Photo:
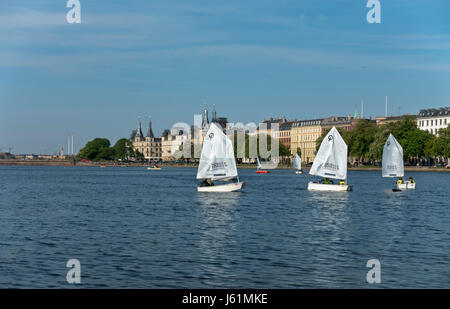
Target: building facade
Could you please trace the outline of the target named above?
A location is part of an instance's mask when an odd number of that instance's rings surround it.
[[[145,138],[142,132],[141,121],[138,122],[138,126],[137,130],[132,131],[130,138],[132,145],[134,151],[138,151],[143,155],[146,160],[157,161],[162,160],[162,152],[161,139],[154,136],[152,129],[152,124],[149,119],[149,124],[147,134]]]
[[[179,152],[182,146],[190,142],[190,137],[186,131],[182,128],[172,128],[172,130],[165,130],[161,138],[162,158],[163,161],[171,161],[176,160],[180,158],[180,154]]]
[[[312,120],[301,120],[292,122],[290,137],[291,141],[291,153],[293,154],[297,153],[297,150],[300,149],[301,153],[302,162],[307,163],[312,163],[315,157],[316,144],[316,140],[321,136],[322,130],[321,124],[322,126],[323,119],[316,119]]]
[[[388,123],[396,122],[402,120],[403,118],[408,116],[411,117],[410,115],[401,115],[403,116],[398,116],[378,117],[375,118],[376,124],[377,125],[382,125]]]
[[[273,138],[279,138],[279,130],[281,125],[286,122],[286,118],[285,117],[279,118],[275,118],[275,119],[271,117],[271,118],[267,120],[265,119],[261,122],[258,125],[257,129],[255,133],[259,135],[263,134],[266,135],[270,136]],[[275,129],[276,126],[278,126],[278,130]]]
[[[279,126],[279,132],[278,134],[279,142],[284,145],[290,149],[291,149],[291,130],[293,122],[291,121],[286,121]]]
[[[445,107],[437,109],[424,109],[420,110],[419,114],[417,117],[417,125],[419,129],[423,130],[435,135],[439,135],[438,134],[439,129],[443,128],[447,128],[450,123],[450,107]]]
[[[340,128],[344,130],[352,130],[356,125],[361,118],[355,118],[350,116],[344,117],[335,116],[331,116],[322,120],[321,127],[322,127],[321,134],[326,131],[330,130],[333,127]],[[370,118],[369,121],[373,121]]]

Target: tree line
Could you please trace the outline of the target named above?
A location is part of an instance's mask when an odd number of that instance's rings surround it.
[[[76,159],[82,160],[83,159],[95,161],[107,161],[114,160],[127,161],[133,158],[139,160],[143,160],[144,158],[143,154],[138,151],[134,151],[132,145],[131,141],[125,138],[122,138],[117,141],[114,146],[111,147],[111,144],[109,140],[105,138],[95,138],[87,143],[79,152]]]
[[[424,163],[428,161],[436,159],[444,159],[450,157],[450,127],[438,130],[438,137],[426,131],[417,128],[415,117],[407,116],[398,121],[386,123],[381,125],[377,125],[371,121],[362,118],[352,130],[337,129],[348,146],[348,156],[354,158],[361,163],[373,163],[381,161],[383,149],[385,143],[390,133],[392,133],[402,147],[405,161],[411,164]],[[329,131],[326,131],[316,142],[316,151],[318,150],[323,139]]]

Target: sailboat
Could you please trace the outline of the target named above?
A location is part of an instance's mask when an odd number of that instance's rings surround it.
[[[345,181],[347,177],[347,146],[339,133],[334,126],[325,137],[322,142],[309,173],[309,174],[326,178],[338,179],[340,180],[339,184],[327,183],[319,183],[309,182],[308,186],[308,190],[325,191],[352,191],[352,185],[347,185]]]
[[[296,153],[294,156],[293,163],[293,168],[296,169],[296,174],[302,174],[301,165],[301,160],[300,156]]]
[[[147,166],[147,170],[160,170],[162,169],[158,166],[156,165],[152,165],[148,167]]]
[[[404,174],[403,150],[401,145],[400,145],[391,133],[385,143],[383,150],[382,161],[382,177],[396,177],[403,178]],[[406,181],[402,181],[402,183],[396,183],[394,191],[409,189],[415,189],[415,182]]]
[[[238,176],[233,147],[233,143],[222,131],[215,123],[211,123],[210,127],[205,137],[201,154],[197,175],[196,179],[203,179],[203,181],[198,187],[198,192],[226,192],[239,191],[245,186],[245,182],[240,182]],[[213,184],[212,181],[229,181],[232,180],[237,180],[235,181],[223,184]]]
[[[256,173],[262,174],[266,174],[270,172],[269,171],[265,169],[262,169],[262,166],[260,162],[258,157],[256,158],[257,162],[257,168]]]

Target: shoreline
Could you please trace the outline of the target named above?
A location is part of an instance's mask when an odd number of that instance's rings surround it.
[[[102,166],[107,167],[147,167],[149,164],[137,163],[126,163],[126,164],[98,162],[75,162],[71,160],[22,160],[0,159],[0,166],[73,166],[98,167]],[[403,170],[411,172],[450,172],[450,169],[443,167],[415,166],[405,166]],[[177,164],[162,163],[157,166],[163,167],[184,168],[197,168],[198,164],[191,163]],[[349,167],[348,171],[381,171],[381,167]],[[256,169],[256,165],[250,164],[239,164],[236,166],[240,169]],[[292,166],[283,165],[279,165],[276,170],[292,169]],[[309,170],[310,166],[301,168],[304,170]]]

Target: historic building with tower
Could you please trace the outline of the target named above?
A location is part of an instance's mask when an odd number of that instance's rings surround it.
[[[132,143],[134,151],[138,151],[143,155],[146,160],[157,161],[161,160],[162,156],[162,148],[161,139],[154,136],[152,129],[152,124],[150,119],[149,121],[148,128],[146,136],[144,136],[142,131],[141,120],[138,121],[138,126],[137,130],[133,130],[130,139]]]
[[[199,145],[203,144],[204,137],[209,129],[211,123],[215,123],[219,125],[224,132],[226,130],[228,122],[227,118],[223,117],[218,117],[214,106],[211,115],[211,122],[209,119],[209,114],[208,110],[205,105],[203,113],[201,122],[201,126],[199,127],[195,125],[191,128],[191,140],[192,144],[196,144]]]

